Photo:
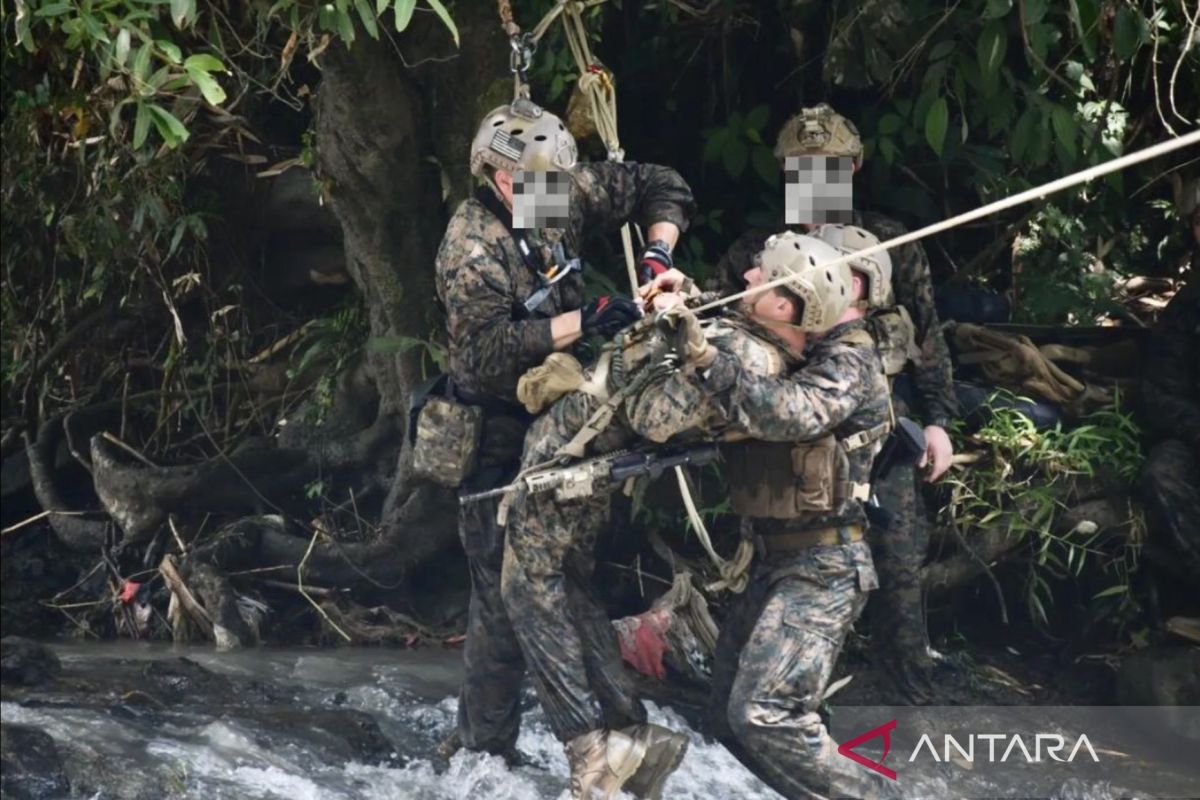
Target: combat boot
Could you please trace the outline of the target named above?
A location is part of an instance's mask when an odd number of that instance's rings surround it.
[[[645,724],[622,729],[636,740],[644,741],[646,746],[645,756],[636,772],[624,786],[624,790],[643,800],[660,800],[666,779],[678,768],[688,748],[689,742],[687,735],[653,724]]]
[[[570,769],[570,784],[572,800],[610,800],[618,795],[622,787],[635,773],[646,755],[646,743],[622,731],[595,730],[570,740],[565,747]]]

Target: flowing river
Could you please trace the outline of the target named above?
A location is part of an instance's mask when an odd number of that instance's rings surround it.
[[[118,644],[56,644],[52,648],[63,664],[63,675],[52,690],[5,688],[0,723],[43,729],[55,740],[73,786],[86,786],[86,793],[66,795],[84,798],[255,798],[289,800],[494,798],[504,800],[566,797],[567,765],[560,743],[551,735],[531,690],[527,690],[520,746],[533,765],[510,770],[499,757],[460,752],[447,765],[436,757],[436,746],[453,729],[461,669],[460,650],[260,649],[232,652],[122,642]],[[682,766],[666,785],[665,797],[687,799],[780,797],[749,773],[727,750],[692,731],[692,743]],[[691,730],[676,712],[651,706],[653,721]]]

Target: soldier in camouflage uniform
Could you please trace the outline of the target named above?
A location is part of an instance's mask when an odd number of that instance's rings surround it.
[[[929,702],[931,695],[930,675],[935,654],[929,646],[919,573],[929,545],[929,522],[918,475],[907,470],[895,470],[876,487],[880,505],[892,515],[888,531],[872,531],[870,536],[881,586],[870,612],[873,647],[905,698],[913,702]],[[918,357],[903,373],[913,391],[893,395],[896,415],[917,415],[924,420],[929,451],[919,466],[928,468],[924,481],[935,482],[948,469],[953,452],[946,428],[957,413],[948,347],[941,332],[934,301],[929,263],[922,245],[914,242],[889,251],[893,266],[892,285],[896,305],[905,308],[914,326]],[[781,162],[791,156],[835,156],[852,158],[855,171],[862,163],[862,144],[854,125],[825,104],[804,110],[783,125],[774,152]],[[764,230],[752,230],[740,237],[718,263],[717,273],[725,288],[738,288],[739,278],[769,234]],[[907,232],[901,224],[881,215],[854,211],[852,221],[884,241]],[[904,398],[911,395],[918,405],[912,410]],[[805,223],[795,229],[814,227]]]
[[[578,551],[590,552],[594,546],[595,520],[607,520],[609,501],[605,490],[565,501],[551,492],[531,493],[519,483],[509,513],[503,579],[503,594],[552,728],[567,748],[576,794],[586,796],[586,781],[608,793],[622,787],[641,796],[653,796],[680,758],[665,757],[641,768],[627,784],[615,771],[586,766],[625,735],[605,714],[600,683],[584,661],[590,645],[578,635],[578,620],[594,615],[572,602],[571,584],[588,581],[590,575],[574,570]],[[693,370],[658,371],[662,353],[651,346],[621,385],[608,385],[617,400],[614,419],[587,445],[594,454],[627,447],[637,441],[671,442],[747,436],[745,421],[728,414],[698,382]],[[751,374],[781,377],[799,368],[804,339],[792,323],[797,303],[787,292],[772,290],[738,312],[701,324],[680,304],[666,310],[663,323],[695,325],[656,343],[685,354],[711,348],[726,355]],[[549,461],[589,422],[606,398],[593,391],[574,391],[559,400],[529,429],[522,464],[526,470]],[[812,238],[786,234],[777,249],[791,251],[794,238],[828,261],[840,253]],[[614,636],[602,643],[615,656],[618,647]],[[623,357],[631,360],[637,344],[632,344]],[[666,283],[677,284],[676,276],[663,276]],[[671,305],[663,296],[658,307]],[[638,387],[623,395],[626,386]]]
[[[669,268],[670,250],[694,208],[691,190],[678,174],[667,167],[611,162],[577,165],[575,143],[559,119],[525,99],[487,114],[472,145],[471,169],[486,184],[460,205],[450,221],[436,260],[436,289],[446,313],[449,339],[449,374],[460,400],[482,407],[485,417],[476,472],[463,483],[464,491],[479,491],[509,482],[515,472],[529,416],[515,402],[516,381],[524,371],[587,335],[610,336],[640,315],[632,300],[602,297],[584,304],[577,258],[586,229],[613,229],[627,221],[641,221],[652,243],[640,265],[647,272]],[[458,730],[443,750],[448,754],[461,745],[514,758],[520,716],[519,699],[524,662],[499,592],[503,536],[496,522],[496,503],[483,501],[460,511],[459,532],[469,563],[472,587],[464,658],[466,673],[460,696]],[[551,225],[523,229],[519,221],[514,227],[514,180],[555,172],[570,176],[564,217]],[[630,723],[642,719],[619,660],[609,663],[589,662],[589,668],[611,677],[605,703]],[[602,633],[583,634],[611,636],[610,622],[602,615],[586,622]]]
[[[1154,443],[1143,470],[1142,489],[1152,533],[1148,555],[1190,590],[1200,570],[1200,474],[1200,285],[1193,274],[1171,301],[1157,325],[1148,355],[1142,394],[1143,424]],[[1195,241],[1191,268],[1200,267],[1200,204],[1192,212],[1191,228]],[[1200,609],[1194,601],[1189,607],[1174,610],[1181,614],[1196,614]]]
[[[886,797],[890,790],[883,778],[836,755],[837,744],[830,738],[817,712],[841,646],[877,581],[864,531],[871,465],[889,429],[889,388],[861,305],[870,292],[858,274],[851,279],[848,271],[836,281],[854,288],[817,319],[800,323],[816,340],[807,349],[805,366],[783,378],[754,376],[724,354],[710,354],[702,372],[704,389],[754,440],[724,446],[732,509],[749,521],[758,552],[748,590],[736,599],[720,633],[713,675],[713,726],[756,774],[787,798],[826,796]],[[761,278],[754,269],[747,275],[752,285]]]

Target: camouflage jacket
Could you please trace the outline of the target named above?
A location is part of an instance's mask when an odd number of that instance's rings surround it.
[[[625,401],[623,408],[629,427],[639,436],[655,443],[721,438],[728,433],[739,434],[722,408],[713,401],[695,377],[682,370],[674,370],[652,382]],[[736,310],[703,322],[705,337],[721,352],[726,354],[749,374],[759,376],[781,376],[793,372],[803,361],[790,353],[786,344],[770,330]]]
[[[921,244],[915,242],[890,251],[893,265],[892,283],[896,302],[907,309],[916,330],[916,343],[921,355],[921,364],[909,365],[908,371],[914,381],[922,406],[919,410],[928,423],[944,426],[959,413],[953,389],[951,360],[948,347],[942,334],[935,306],[929,262]],[[744,285],[741,275],[753,265],[753,259],[769,236],[786,228],[782,224],[778,231],[752,230],[739,237],[718,263],[717,274],[723,290],[741,289]],[[904,226],[882,215],[856,212],[854,223],[870,231],[883,241],[906,233]]]
[[[1200,283],[1193,276],[1190,283],[1176,294],[1163,314],[1154,332],[1146,365],[1142,399],[1145,424],[1157,438],[1182,438],[1200,453]]]
[[[583,281],[578,272],[554,285],[548,296],[530,313],[523,304],[541,285],[541,279],[525,264],[505,224],[475,197],[461,203],[450,221],[436,259],[436,290],[446,312],[449,341],[449,373],[463,394],[472,399],[497,398],[514,403],[517,380],[525,370],[540,363],[553,349],[550,318],[581,307]],[[586,229],[614,229],[628,220],[647,225],[666,220],[684,229],[695,206],[690,189],[677,172],[663,166],[604,162],[582,165],[572,172],[569,224],[565,229],[540,229],[527,231],[527,242],[538,250],[545,265],[554,264],[553,246],[561,241],[567,259],[578,256]]]
[[[889,388],[877,353],[872,345],[839,340],[849,331],[867,328],[862,320],[837,325],[809,347],[804,365],[783,377],[756,376],[745,370],[736,359],[721,351],[699,380],[700,384],[727,416],[731,426],[753,439],[769,442],[796,443],[811,441],[832,434],[840,440],[875,428],[889,419]],[[801,530],[864,523],[866,514],[860,502],[849,498],[831,513],[809,515],[786,522],[786,529]],[[879,445],[849,452],[849,481],[866,484]],[[755,526],[763,533],[762,526],[758,520]]]

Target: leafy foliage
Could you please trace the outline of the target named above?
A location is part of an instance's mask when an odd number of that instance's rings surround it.
[[[1069,531],[1061,532],[1060,518],[1079,497],[1079,484],[1098,482],[1117,493],[1130,491],[1144,462],[1140,429],[1128,414],[1115,407],[1090,414],[1077,427],[1039,431],[1031,419],[1016,409],[993,406],[989,423],[959,444],[968,447],[985,448],[987,459],[945,479],[951,488],[951,500],[944,513],[963,534],[992,525],[1005,525],[1010,535],[1029,541],[1030,552],[1025,598],[1032,620],[1047,626],[1053,597],[1052,582],[1080,578],[1087,567],[1092,574],[1105,576],[1114,582],[1094,596],[1096,618],[1109,616],[1115,611],[1128,617],[1137,607],[1130,582],[1137,569],[1143,525],[1139,512],[1132,509],[1123,531],[1103,530],[1094,523],[1082,522]]]

